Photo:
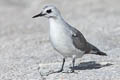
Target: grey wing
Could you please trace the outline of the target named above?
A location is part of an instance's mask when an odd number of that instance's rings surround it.
[[[72,37],[73,43],[76,48],[86,52],[89,52],[90,50],[89,46],[88,45],[86,40],[80,31],[79,31],[73,27],[71,27],[72,33]]]

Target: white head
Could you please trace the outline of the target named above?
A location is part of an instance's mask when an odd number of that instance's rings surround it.
[[[34,18],[43,16],[49,18],[58,18],[60,16],[60,12],[59,11],[55,6],[51,5],[46,5],[48,6],[44,6],[41,12],[39,12],[41,13],[32,17]]]

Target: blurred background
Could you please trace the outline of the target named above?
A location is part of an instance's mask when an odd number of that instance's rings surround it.
[[[91,60],[102,60],[102,61],[106,60],[110,61],[119,62],[120,60],[120,7],[120,0],[0,0],[0,70],[0,80],[28,80],[32,79],[37,80],[39,79],[39,75],[36,69],[37,68],[37,64],[45,62],[45,63],[52,62],[60,61],[62,59],[56,51],[54,51],[49,42],[49,29],[48,20],[44,18],[40,18],[32,19],[32,17],[40,12],[44,5],[48,4],[52,4],[56,6],[61,12],[62,15],[67,22],[81,31],[84,35],[87,40],[99,48],[103,51],[108,53],[109,56],[106,58],[97,57],[92,55],[88,56],[84,56],[86,57],[82,59],[84,60],[85,58]],[[119,79],[117,72],[115,76],[111,77],[115,80]]]

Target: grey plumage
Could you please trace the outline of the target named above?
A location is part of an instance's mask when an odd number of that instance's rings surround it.
[[[70,28],[73,33],[72,36],[73,43],[76,48],[86,52],[90,51],[89,50],[89,46],[87,45],[87,41],[86,40],[80,31],[79,31],[73,27]]]
[[[107,54],[103,52],[102,53],[99,49],[88,42],[89,47],[90,45],[90,50],[93,52],[89,53],[86,54],[94,54],[103,56],[107,56]]]
[[[98,55],[107,56],[107,54],[103,52],[102,52],[96,47],[90,43],[88,42],[87,41],[84,37],[81,32],[76,29],[68,24],[67,25],[71,28],[69,28],[72,32],[73,33],[72,36],[73,43],[76,48],[81,50],[86,52],[84,53],[87,54],[94,54]]]
[[[48,18],[50,23],[50,40],[52,44],[52,45],[59,53],[63,55],[64,59],[63,57],[63,61],[62,68],[57,72],[61,72],[63,69],[66,56],[67,57],[72,57],[73,59],[72,64],[73,62],[73,66],[74,68],[75,58],[80,58],[85,54],[89,54],[104,55],[106,56],[107,55],[103,52],[102,52],[97,48],[88,42],[85,38],[82,33],[75,28],[70,25],[65,21],[64,20],[61,15],[59,11],[55,6],[51,5],[48,5],[46,6],[42,9],[41,13],[35,16],[32,17],[34,18],[40,16],[44,16]],[[71,71],[74,72],[74,70]]]

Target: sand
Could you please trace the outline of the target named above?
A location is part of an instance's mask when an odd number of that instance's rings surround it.
[[[42,79],[49,80],[120,80],[120,4],[119,6],[120,1],[118,0],[76,0],[78,1],[72,0],[19,0],[0,0],[0,55],[0,80],[44,80]],[[48,76],[41,76],[41,74],[45,74],[44,73],[49,71],[49,69],[57,70],[60,68],[62,60],[62,56],[53,49],[49,41],[49,29],[48,20],[44,18],[40,18],[32,19],[32,15],[33,16],[39,13],[40,13],[41,8],[47,4],[52,4],[56,6],[60,9],[62,15],[67,22],[75,27],[81,31],[84,35],[87,40],[96,46],[101,50],[107,53],[109,55],[107,56],[87,55],[83,56],[81,59],[77,59],[76,64],[76,68],[75,73],[60,73],[52,74]],[[70,69],[69,67],[71,63],[71,59],[67,59],[66,64],[64,70],[64,72]],[[39,70],[38,72],[38,68],[40,68]]]

